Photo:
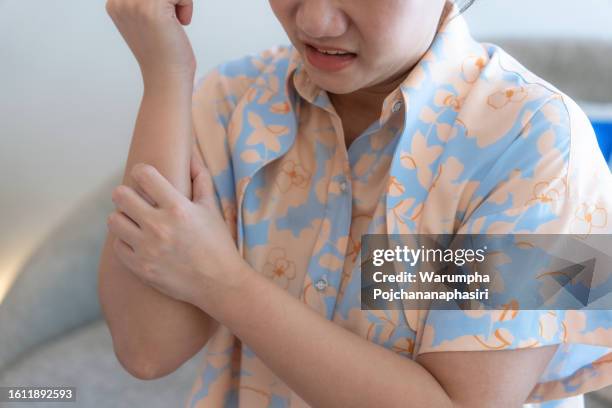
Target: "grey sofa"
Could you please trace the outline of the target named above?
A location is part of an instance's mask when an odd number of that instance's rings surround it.
[[[113,352],[110,333],[101,315],[97,292],[97,267],[106,232],[106,216],[115,209],[109,195],[111,190],[121,183],[122,170],[115,173],[96,191],[74,208],[72,215],[51,232],[43,243],[27,261],[0,308],[0,386],[36,385],[63,385],[76,387],[77,403],[35,403],[36,407],[141,407],[182,407],[195,378],[197,364],[201,357],[201,352],[171,375],[156,380],[144,381],[132,377],[120,366]],[[2,407],[25,407],[24,403],[0,403]]]
[[[49,234],[46,240],[30,257],[0,307],[0,385],[69,385],[77,387],[77,403],[36,403],[36,407],[176,407],[182,407],[197,373],[197,368],[202,356],[200,352],[174,373],[158,380],[144,381],[133,378],[122,369],[115,357],[109,332],[101,316],[97,293],[97,269],[101,250],[106,232],[105,217],[115,209],[109,197],[111,190],[121,182],[122,170],[118,170],[90,196],[76,206],[67,220]],[[612,44],[602,42],[560,41],[556,39],[528,40],[487,39],[506,49],[526,66],[589,108],[608,109],[612,119],[612,71]],[[612,407],[612,390],[587,394],[587,408]],[[22,403],[4,403],[6,407],[25,407]]]

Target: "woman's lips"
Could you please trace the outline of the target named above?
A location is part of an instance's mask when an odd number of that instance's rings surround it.
[[[326,54],[318,50],[309,44],[305,44],[305,51],[308,62],[313,66],[318,69],[330,72],[337,72],[349,66],[357,57],[357,55],[353,53],[341,54]]]

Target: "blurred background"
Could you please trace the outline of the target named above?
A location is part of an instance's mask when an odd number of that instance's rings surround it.
[[[34,372],[43,383],[45,378],[70,379],[70,366],[65,378],[55,370],[61,365],[104,367],[109,373],[120,372],[108,349],[110,340],[100,320],[95,290],[97,256],[106,230],[104,217],[114,209],[108,192],[119,183],[117,172],[123,170],[143,87],[137,63],[104,10],[105,0],[22,1],[0,0],[0,219],[0,290],[0,384],[30,383]],[[499,44],[532,71],[574,98],[592,120],[606,157],[612,148],[612,0],[478,0],[465,16],[476,39]],[[230,1],[197,1],[193,21],[187,29],[198,60],[197,78],[220,62],[289,41],[264,0],[234,0]],[[180,395],[183,399],[195,376],[195,366],[185,365],[184,374],[178,373],[171,378],[144,383],[125,376],[120,387],[105,383],[103,376],[82,379],[83,383],[120,394],[125,407],[141,404],[144,391],[161,393],[156,381],[166,381],[167,396]],[[612,406],[602,393],[589,396],[588,407]],[[55,356],[63,351],[74,356],[77,349],[88,355],[63,362]],[[14,327],[17,315],[24,327]],[[107,406],[120,406],[110,400]]]

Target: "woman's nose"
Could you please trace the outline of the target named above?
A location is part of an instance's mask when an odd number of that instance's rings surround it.
[[[348,23],[346,14],[334,4],[336,2],[329,0],[302,0],[299,6],[296,17],[297,28],[310,38],[338,37],[345,33],[347,29]]]

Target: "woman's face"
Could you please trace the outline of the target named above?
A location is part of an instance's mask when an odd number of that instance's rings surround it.
[[[339,94],[351,93],[358,90],[392,83],[414,66],[428,48],[436,32],[446,0],[269,0],[274,13],[284,28],[290,40],[303,57],[304,67],[312,80],[320,87],[332,93]],[[348,54],[331,55],[322,53],[320,49],[349,52]]]

